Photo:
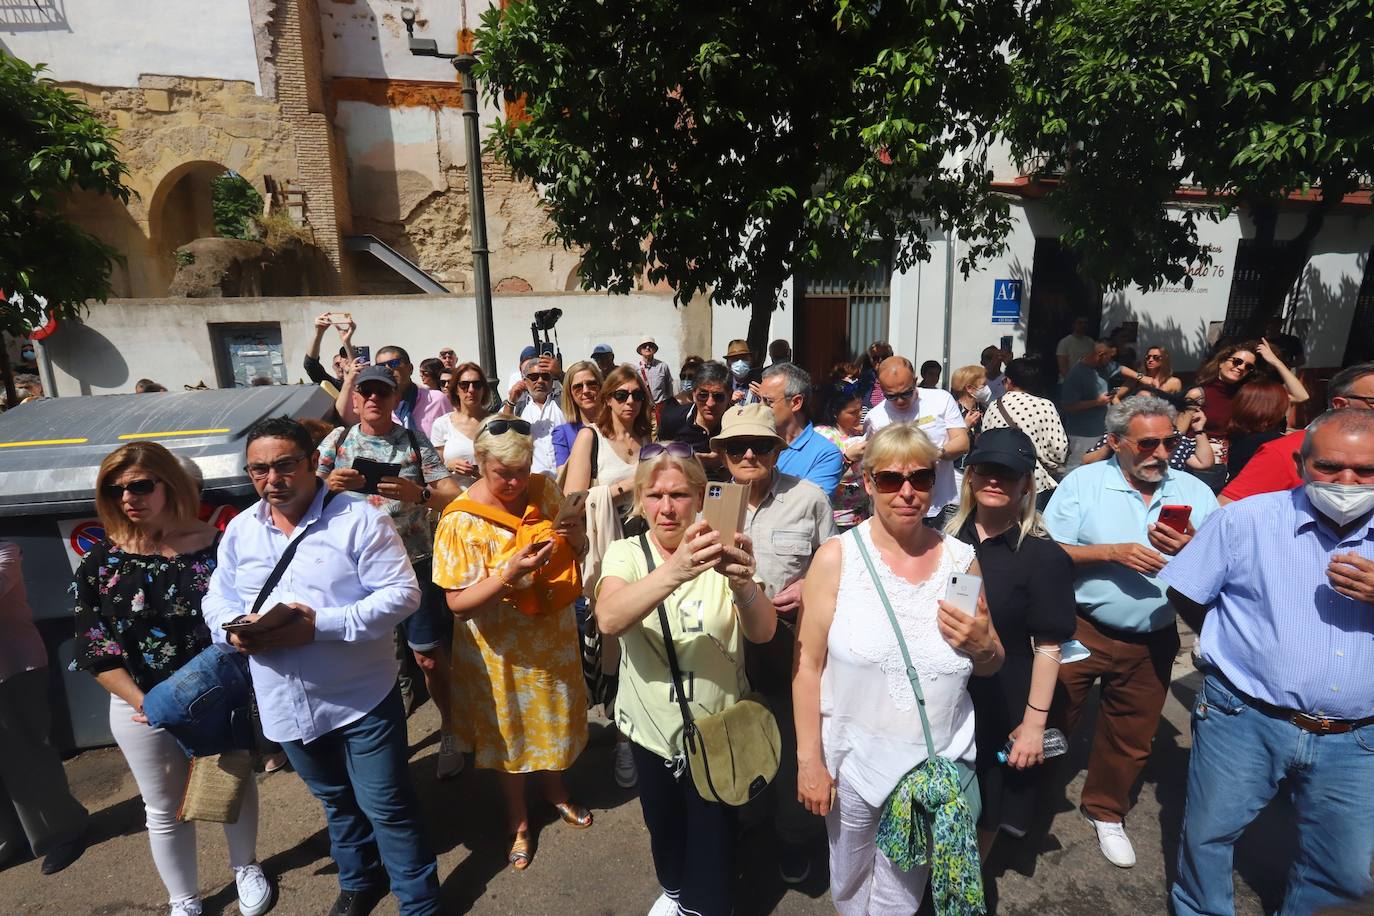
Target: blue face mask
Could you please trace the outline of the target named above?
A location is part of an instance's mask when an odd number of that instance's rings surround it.
[[[730,363],[729,369],[736,378],[742,378],[748,375],[751,367],[749,362],[741,358]]]
[[[694,379],[688,378],[686,379],[680,379],[680,390],[685,393],[692,391],[694,387]]]

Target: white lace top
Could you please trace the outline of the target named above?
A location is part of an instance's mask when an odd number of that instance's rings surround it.
[[[914,586],[891,571],[872,542],[869,520],[842,536],[842,563],[834,617],[828,636],[828,657],[822,674],[820,704],[824,758],[829,772],[859,793],[871,806],[880,807],[904,775],[928,757],[921,722],[898,643],[879,596],[853,538],[862,537],[898,619],[912,661],[918,671],[937,755],[973,763],[975,758],[974,713],[966,685],[973,669],[971,660],[948,645],[937,626],[938,600],[944,596],[950,573],[967,571],[974,560],[974,548],[952,537],[943,537],[938,570],[922,584]]]

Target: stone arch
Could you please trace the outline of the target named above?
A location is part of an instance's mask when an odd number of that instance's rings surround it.
[[[494,292],[499,293],[526,293],[534,291],[532,286],[526,279],[516,276],[504,277],[494,286]]]
[[[568,274],[564,283],[563,289],[566,291],[580,291],[582,287],[582,280],[580,272],[580,265],[574,265]]]

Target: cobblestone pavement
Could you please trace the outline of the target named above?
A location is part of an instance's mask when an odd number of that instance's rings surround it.
[[[568,776],[574,797],[594,809],[596,824],[583,832],[561,824],[547,806],[538,810],[538,845],[532,868],[521,874],[506,868],[497,788],[488,774],[466,772],[453,782],[437,783],[434,774],[437,716],[428,704],[410,718],[411,774],[423,803],[425,821],[438,851],[445,913],[636,916],[645,913],[657,895],[645,830],[633,790],[620,790],[610,778],[611,736],[603,724],[594,724],[592,744]],[[1043,798],[1042,827],[1023,841],[1000,840],[989,869],[999,913],[1010,915],[1164,914],[1184,799],[1188,742],[1188,710],[1199,681],[1184,648],[1152,759],[1127,827],[1140,859],[1135,869],[1119,870],[1100,857],[1092,831],[1075,810],[1089,738],[1081,731]],[[93,844],[80,861],[62,874],[46,879],[32,860],[0,870],[0,908],[6,914],[149,914],[165,912],[165,897],[151,861],[135,786],[116,748],[84,752],[66,764],[75,791],[92,812]],[[325,914],[338,890],[321,811],[298,778],[288,771],[263,777],[259,854],[268,872],[280,876],[282,896],[274,914]],[[788,889],[778,880],[769,836],[759,825],[745,830],[740,847],[739,914],[831,914],[821,846],[812,876],[802,887]],[[1276,910],[1292,847],[1291,813],[1275,804],[1247,832],[1237,857],[1237,913],[1248,916]],[[214,825],[199,825],[201,884],[208,914],[237,912],[223,835]],[[387,900],[375,912],[395,915],[395,900]]]

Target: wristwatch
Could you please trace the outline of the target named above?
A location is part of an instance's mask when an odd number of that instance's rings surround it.
[[[425,505],[429,502],[432,496],[432,490],[427,484],[422,488],[420,504]]]

